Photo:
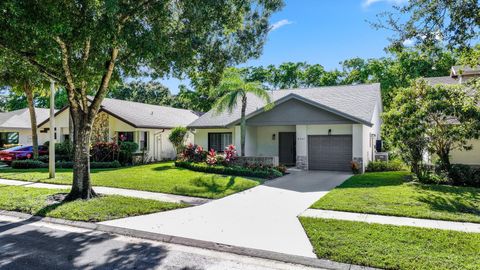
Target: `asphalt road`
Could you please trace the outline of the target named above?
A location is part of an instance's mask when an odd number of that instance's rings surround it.
[[[0,269],[121,269],[179,269],[190,270],[213,269],[311,269],[306,267],[267,260],[208,250],[145,240],[75,228],[68,226],[61,226],[43,222],[23,221],[12,217],[0,216]]]

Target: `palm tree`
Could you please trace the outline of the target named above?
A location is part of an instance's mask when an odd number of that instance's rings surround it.
[[[246,82],[237,68],[231,68],[226,70],[225,74],[216,90],[216,91],[222,95],[215,104],[214,107],[217,113],[227,110],[231,113],[236,107],[238,102],[241,101],[241,156],[245,156],[246,119],[247,94],[250,93],[264,100],[267,104],[266,109],[271,108],[271,98],[267,91],[262,87],[261,83],[256,81],[252,82]]]

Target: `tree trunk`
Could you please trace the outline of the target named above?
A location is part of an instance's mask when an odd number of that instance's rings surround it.
[[[27,83],[28,84],[24,84],[24,91],[26,96],[31,122],[32,139],[33,153],[33,159],[37,160],[39,155],[38,152],[38,143],[37,126],[36,115],[34,103],[33,91],[32,86]]]
[[[74,110],[70,110],[74,124],[73,132],[74,154],[73,163],[74,161],[73,170],[73,181],[72,188],[65,200],[90,199],[97,196],[97,195],[92,188],[90,174],[90,140],[92,125],[88,120],[88,116],[83,112],[75,112]]]
[[[437,151],[437,155],[439,156],[440,162],[440,170],[441,170],[448,173],[449,172],[450,172],[451,165],[449,157],[449,149],[442,149],[439,151]]]
[[[246,111],[247,99],[246,95],[243,95],[242,98],[241,118],[241,156],[244,157],[245,155],[245,149],[246,131],[246,116],[245,118]]]

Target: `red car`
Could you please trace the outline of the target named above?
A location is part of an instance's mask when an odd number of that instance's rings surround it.
[[[0,161],[5,163],[10,165],[12,161],[16,160],[20,160],[29,159],[33,158],[33,146],[18,146],[0,151]],[[42,145],[42,146],[37,147],[39,148],[39,156],[46,155],[48,155],[48,147]]]

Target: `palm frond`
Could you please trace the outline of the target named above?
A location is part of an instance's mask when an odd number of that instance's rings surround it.
[[[238,97],[240,92],[238,91],[232,91],[228,93],[219,98],[213,107],[214,109],[215,114],[217,115],[227,110],[231,113],[236,107]]]
[[[265,90],[259,82],[250,82],[245,84],[245,92],[251,93],[265,101],[267,103],[264,108],[266,110],[270,110],[274,105],[272,102],[271,97],[267,90]]]

